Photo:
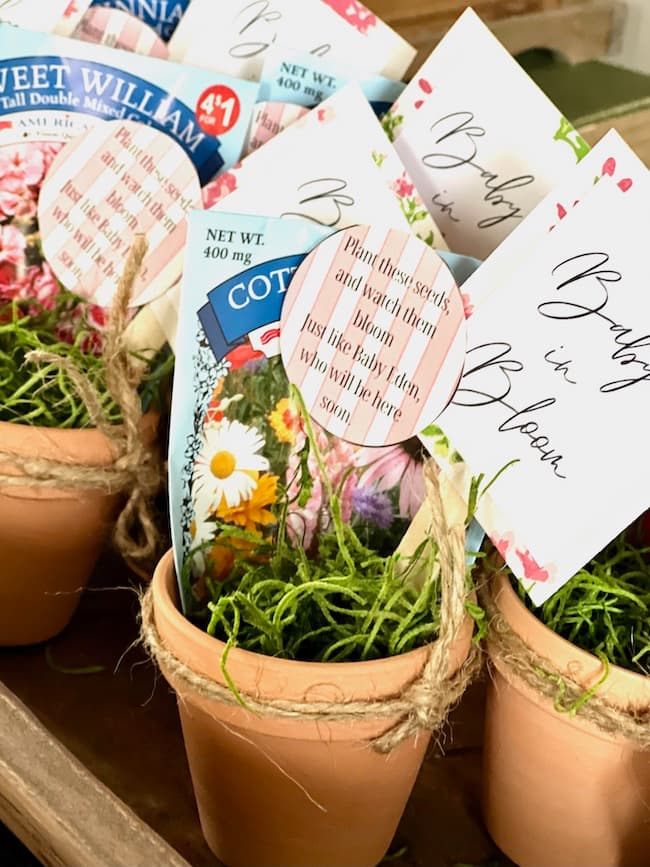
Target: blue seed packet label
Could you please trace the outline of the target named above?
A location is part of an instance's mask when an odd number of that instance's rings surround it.
[[[368,73],[306,52],[283,48],[268,50],[263,68],[260,87],[260,100],[294,103],[310,108],[319,104],[350,81],[357,81],[376,114],[381,117],[399,97],[406,86],[403,82],[393,80],[380,75]]]
[[[93,125],[95,119],[136,121],[150,125],[169,135],[183,148],[195,167],[202,186],[220,172],[229,168],[239,159],[256,100],[259,85],[209,71],[57,36],[33,32],[2,24],[0,30],[0,147],[31,141],[66,141]]]
[[[130,14],[138,18],[155,30],[165,42],[169,40],[185,12],[190,4],[191,0],[93,0],[91,6],[101,6],[113,8]]]

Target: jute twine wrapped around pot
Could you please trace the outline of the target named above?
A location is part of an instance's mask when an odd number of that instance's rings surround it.
[[[242,697],[250,710],[262,716],[328,722],[386,719],[397,719],[396,723],[384,733],[371,741],[371,746],[380,753],[388,753],[405,740],[420,731],[439,731],[445,722],[449,712],[458,701],[480,667],[480,653],[473,643],[467,659],[452,676],[448,676],[451,647],[458,636],[466,618],[465,603],[467,593],[465,559],[465,529],[463,525],[449,526],[436,473],[430,463],[425,467],[428,495],[432,515],[431,532],[439,547],[441,593],[440,630],[438,639],[430,645],[430,651],[421,675],[400,695],[380,700],[357,700],[345,702],[315,701],[262,700],[254,695],[242,693]],[[190,690],[206,699],[237,706],[238,700],[229,689],[187,666],[163,642],[155,624],[152,591],[150,587],[142,598],[141,623],[141,639],[150,656],[156,661],[168,679],[179,691]]]
[[[479,586],[479,601],[488,617],[488,634],[487,638],[490,654],[504,664],[519,679],[536,692],[556,704],[561,697],[563,709],[590,723],[609,735],[623,737],[638,745],[642,749],[650,749],[650,706],[641,709],[614,706],[596,692],[588,695],[584,687],[564,672],[560,671],[552,662],[536,653],[513,629],[500,612],[490,589],[490,582],[486,580]],[[495,570],[499,567],[492,563],[491,569]]]
[[[104,338],[105,384],[121,414],[123,424],[113,425],[106,419],[98,392],[87,376],[68,359],[51,352],[36,350],[26,354],[27,361],[57,365],[67,376],[87,408],[92,424],[106,436],[114,447],[115,457],[111,463],[104,465],[80,464],[67,461],[28,456],[0,449],[0,462],[10,465],[17,470],[17,474],[0,473],[0,486],[5,487],[57,488],[69,491],[98,491],[110,494],[125,492],[128,498],[117,519],[114,535],[115,545],[126,560],[139,562],[150,560],[156,555],[160,546],[160,538],[151,510],[151,500],[160,488],[163,476],[158,450],[143,443],[141,425],[143,415],[138,389],[147,365],[133,356],[125,349],[123,338],[128,319],[128,307],[134,284],[147,251],[147,242],[145,236],[138,233],[129,252],[110,311]]]

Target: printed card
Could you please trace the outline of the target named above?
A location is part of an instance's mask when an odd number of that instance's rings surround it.
[[[646,172],[633,199],[613,184],[599,183],[583,206],[574,208],[468,319],[468,350],[463,376],[452,402],[437,422],[473,474],[484,473],[487,480],[506,467],[489,491],[497,511],[478,517],[515,574],[523,580],[536,604],[540,604],[650,505],[650,467],[644,457],[647,446],[645,410],[650,371],[650,337],[643,328],[650,320],[650,298],[645,287],[645,246],[650,224],[650,186]]]
[[[71,23],[71,29],[90,2],[90,0],[80,0],[75,5],[68,0],[24,0],[4,0],[0,5],[0,22],[43,32],[52,32],[62,19],[67,18]],[[81,7],[80,11],[69,7],[73,6]]]
[[[435,220],[439,223],[451,250],[485,259],[590,149],[553,104],[533,82],[471,9],[466,10],[443,38],[384,119],[385,128],[393,138],[395,147]]]
[[[300,218],[332,230],[360,223],[380,222],[384,226],[411,230],[431,246],[444,249],[444,242],[359,87],[354,81],[246,158],[240,166],[219,176],[205,191],[204,204],[218,209],[238,213]],[[174,307],[177,307],[177,289],[156,300],[149,313],[166,326],[168,340],[174,341]]]
[[[193,0],[169,43],[171,59],[217,70],[236,77],[259,80],[266,51],[275,44],[280,44],[344,62],[351,57],[366,71],[380,73],[394,79],[401,79],[415,55],[415,49],[374,15],[367,16],[363,22],[334,10],[328,4],[315,0],[223,0],[218,5],[219,24],[215,26],[215,6],[213,0]]]

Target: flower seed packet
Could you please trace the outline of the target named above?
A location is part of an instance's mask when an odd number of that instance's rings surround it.
[[[139,19],[151,28],[166,42],[170,39],[190,4],[191,0],[92,0],[91,7],[105,7],[123,12]]]
[[[213,0],[193,0],[169,42],[170,55],[173,60],[211,68],[236,77],[259,80],[266,52],[272,45],[281,44],[320,56],[344,62],[351,57],[368,72],[375,72],[394,79],[401,79],[415,55],[415,49],[375,16],[368,17],[364,25],[337,11],[319,0],[221,0],[218,10],[219,25],[214,27],[215,9]]]
[[[317,455],[305,449],[305,427],[297,405],[291,398],[285,360],[280,354],[281,311],[295,275],[318,249],[323,255],[328,238],[337,248],[339,232],[301,219],[263,217],[218,211],[193,211],[189,218],[189,233],[180,304],[170,442],[170,501],[176,565],[185,612],[192,615],[204,602],[206,582],[228,579],[236,556],[257,546],[276,532],[282,509],[286,507],[286,529],[292,542],[311,554],[332,523]],[[382,447],[366,447],[341,438],[314,420],[318,448],[332,486],[339,493],[342,517],[371,549],[387,554],[394,550],[424,500],[423,451],[418,440],[409,434]],[[443,303],[436,304],[437,296],[454,291],[454,276],[430,248],[402,229],[397,246],[419,243],[419,254],[435,261],[433,279],[440,291],[430,299],[431,315],[445,316]],[[375,375],[360,332],[358,362],[371,380]],[[394,387],[418,398],[401,373],[393,375]],[[417,284],[427,267],[418,267],[413,298],[422,296]],[[392,239],[395,229],[374,230]],[[378,380],[383,395],[390,383]],[[456,298],[457,324],[463,318]],[[412,251],[403,250],[407,261]]]
[[[174,64],[61,37],[28,31],[0,24],[0,110],[0,218],[7,265],[0,276],[4,294],[13,297],[40,297],[40,282],[48,287],[55,280],[43,253],[39,231],[38,206],[40,191],[56,156],[69,141],[108,120],[122,120],[127,127],[135,122],[147,125],[174,141],[187,160],[190,172],[204,185],[219,171],[229,167],[238,159],[255,101],[257,85],[232,80],[203,70],[179,67]],[[127,167],[118,161],[112,166],[127,189],[115,199],[116,208],[128,222],[128,237],[137,229],[136,210],[123,203],[137,192]],[[67,213],[71,197],[62,195],[58,211]],[[227,96],[218,107],[218,96]],[[147,184],[154,184],[154,170]],[[133,152],[127,155],[127,162],[133,160]],[[152,202],[156,191],[149,190]]]
[[[384,125],[427,206],[442,229],[451,250],[485,259],[589,150],[588,145],[470,8],[466,10],[436,47],[383,120]],[[471,73],[466,58],[472,57]]]
[[[168,59],[169,53],[167,45],[155,31],[140,19],[119,10],[103,6],[92,6],[81,18],[71,34],[72,38],[157,58]]]
[[[276,135],[307,114],[310,110],[298,104],[273,101],[260,101],[256,104],[246,142],[244,146],[244,157],[256,150]]]
[[[381,117],[398,98],[406,86],[402,83],[376,74],[369,74],[359,69],[337,63],[327,58],[320,58],[306,52],[282,48],[271,48],[266,53],[260,83],[260,95],[263,99],[297,104],[308,107],[313,107],[330,96],[350,81],[357,81],[376,114]]]
[[[436,423],[472,473],[484,473],[487,480],[503,470],[489,490],[493,509],[479,507],[479,519],[515,575],[521,579],[535,604],[541,604],[649,506],[650,469],[643,457],[646,447],[645,396],[650,378],[649,338],[650,302],[645,286],[644,246],[650,222],[648,172],[644,171],[630,186],[602,181],[522,258],[468,319],[467,355],[464,372],[455,395]],[[480,280],[481,268],[472,280]]]
[[[221,175],[204,190],[204,206],[237,213],[299,218],[332,230],[361,222],[371,222],[380,218],[383,224],[411,230],[431,246],[444,249],[443,240],[357,83],[352,82],[244,159],[240,165]],[[173,345],[178,304],[176,287],[154,302],[144,313],[165,327],[167,338]]]

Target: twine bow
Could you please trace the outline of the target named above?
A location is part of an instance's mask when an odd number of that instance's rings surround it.
[[[108,494],[128,491],[128,498],[117,519],[114,534],[116,546],[126,559],[140,561],[153,558],[159,547],[159,534],[151,514],[150,501],[160,487],[162,476],[160,462],[154,450],[142,441],[142,413],[138,388],[147,364],[135,359],[125,348],[123,339],[128,316],[128,307],[134,284],[147,251],[145,235],[137,234],[129,253],[109,314],[103,351],[106,387],[121,411],[122,425],[113,425],[106,419],[98,392],[88,377],[67,358],[48,351],[37,350],[27,353],[26,360],[35,363],[55,364],[66,374],[88,411],[92,424],[107,437],[113,446],[115,457],[111,463],[104,465],[82,464],[61,460],[22,455],[12,451],[0,450],[0,461],[17,469],[20,474],[0,473],[0,484],[3,488],[12,487],[59,488],[80,491],[102,491]]]
[[[451,647],[458,636],[466,618],[465,530],[463,525],[448,526],[436,472],[429,462],[425,467],[428,495],[432,516],[431,531],[439,546],[441,593],[440,631],[438,639],[432,643],[423,672],[399,695],[383,699],[346,701],[342,702],[267,700],[245,693],[241,695],[248,709],[262,716],[327,722],[386,719],[394,721],[384,733],[371,740],[371,747],[381,753],[389,753],[405,740],[423,730],[436,731],[442,727],[450,710],[460,698],[480,666],[480,653],[473,644],[466,660],[452,676],[448,676]],[[141,639],[150,656],[156,661],[172,685],[180,691],[192,691],[206,699],[234,706],[240,703],[231,690],[189,667],[163,642],[155,623],[152,591],[150,587],[141,599]]]

